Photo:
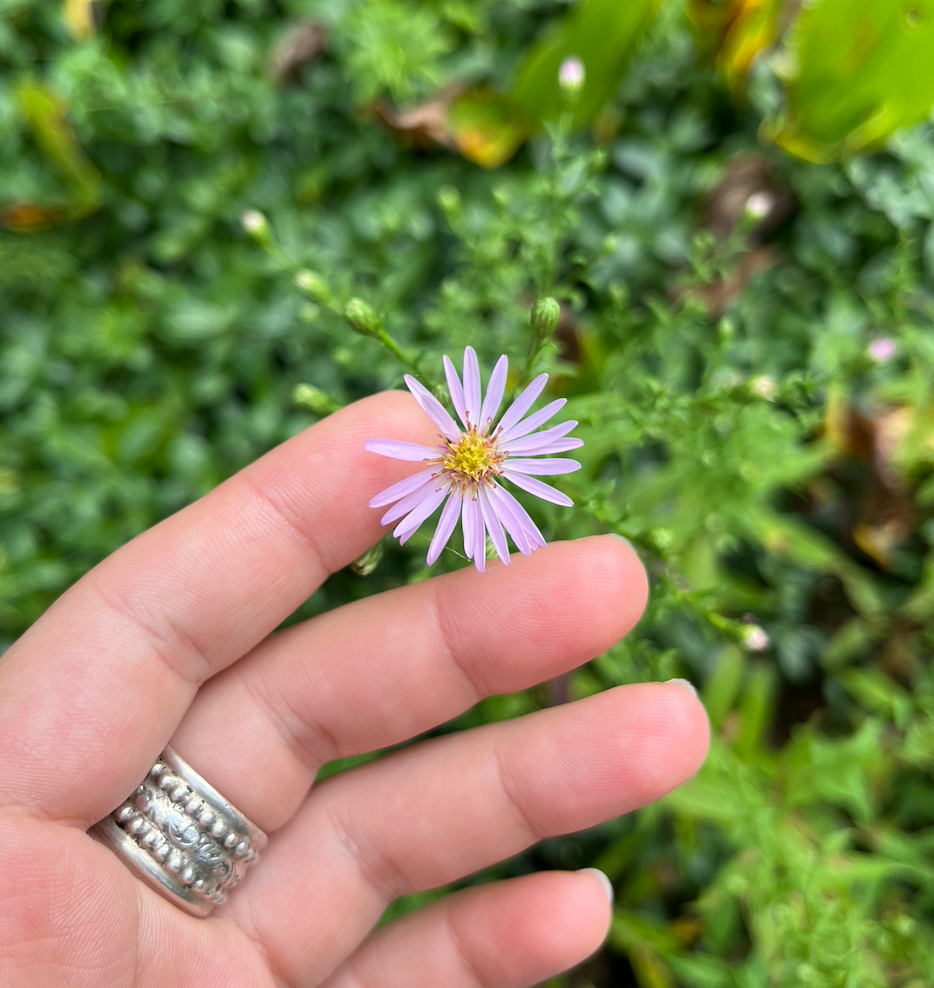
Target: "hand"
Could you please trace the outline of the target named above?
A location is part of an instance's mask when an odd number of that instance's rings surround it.
[[[434,430],[410,397],[389,392],[357,403],[285,443],[188,508],[135,539],[76,583],[0,660],[0,982],[7,988],[258,988],[323,985],[329,988],[465,988],[530,985],[573,965],[598,948],[608,928],[610,906],[597,874],[540,873],[451,895],[374,933],[373,927],[393,897],[450,883],[551,835],[584,829],[657,798],[692,775],[704,758],[708,727],[701,704],[677,684],[646,684],[615,689],[569,705],[417,744],[308,788],[325,761],[402,742],[455,716],[485,696],[520,690],[577,666],[603,651],[631,628],[644,608],[647,578],[625,543],[608,535],[553,545],[480,575],[470,568],[350,604],[271,636],[271,632],[329,576],[358,556],[383,534],[368,497],[412,471],[411,465],[368,454],[362,444],[375,434],[431,442]],[[167,743],[272,838],[259,863],[208,920],[192,918],[135,878],[117,856],[84,832],[131,794]]]

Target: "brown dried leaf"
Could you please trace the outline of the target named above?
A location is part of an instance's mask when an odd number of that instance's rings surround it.
[[[871,420],[873,436],[873,453],[875,466],[881,474],[891,477],[894,473],[892,465],[897,452],[902,442],[910,433],[914,425],[914,414],[908,406],[891,407],[882,411]]]
[[[45,205],[34,203],[18,203],[0,207],[0,225],[15,232],[33,232],[51,227],[69,218],[71,211],[68,207],[60,205]]]
[[[874,421],[848,404],[846,396],[838,391],[832,391],[825,410],[824,427],[825,434],[831,446],[838,454],[855,458],[864,462],[873,462],[876,454],[876,429]]]
[[[573,308],[562,302],[560,318],[555,331],[555,340],[558,344],[560,358],[566,362],[575,364],[579,362],[581,354],[581,344],[577,320]]]
[[[491,90],[478,89],[468,90],[463,83],[453,83],[427,102],[405,109],[398,109],[383,101],[376,102],[371,111],[383,125],[405,143],[417,147],[441,146],[458,152],[464,157],[487,169],[496,168],[512,157],[530,130],[507,98]]]
[[[861,521],[853,528],[852,535],[855,542],[860,549],[874,560],[885,570],[889,567],[894,552],[910,533],[910,518],[906,521],[895,519],[876,525]]]
[[[894,551],[911,535],[915,517],[915,507],[910,494],[890,471],[880,472],[880,460],[876,453],[876,472],[866,496],[860,520],[854,527],[852,534],[857,545],[884,568],[888,568],[892,561]]]
[[[900,444],[912,429],[913,419],[911,409],[903,406],[888,407],[866,414],[850,406],[842,394],[836,391],[830,397],[825,415],[825,434],[832,447],[839,455],[858,460],[870,466],[872,471],[860,516],[851,533],[855,544],[883,568],[889,568],[895,551],[909,536],[913,528],[915,509],[911,496],[893,462]]]
[[[316,22],[303,22],[290,29],[275,46],[270,56],[269,65],[269,73],[279,84],[299,81],[300,72],[303,66],[319,58],[325,49],[328,38],[327,30],[323,25]]]
[[[384,101],[378,101],[371,110],[381,124],[398,138],[409,145],[417,147],[443,146],[457,151],[457,143],[448,121],[448,114],[451,102],[459,92],[444,90],[429,101],[406,109],[399,109]]]

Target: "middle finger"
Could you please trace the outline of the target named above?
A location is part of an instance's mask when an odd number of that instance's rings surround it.
[[[690,777],[702,762],[707,746],[708,724],[702,705],[681,684],[644,684],[619,687],[574,703],[428,741],[326,780],[277,838],[248,888],[223,908],[261,945],[273,969],[290,985],[317,985],[358,945],[393,897],[444,885],[515,854],[545,837],[579,831],[656,799]]]
[[[603,536],[550,545],[529,558],[515,557],[509,567],[493,566],[482,576],[471,568],[353,603],[292,628],[263,642],[252,654],[203,686],[171,742],[174,749],[260,827],[271,831],[286,822],[298,808],[323,762],[401,742],[453,717],[483,697],[523,689],[595,657],[630,630],[643,610],[647,590],[645,572],[632,550],[618,538]]]

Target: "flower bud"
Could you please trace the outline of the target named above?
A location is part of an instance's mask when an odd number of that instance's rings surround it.
[[[351,570],[356,574],[363,577],[371,575],[378,565],[382,558],[384,553],[385,543],[380,541],[355,560],[350,565]]]
[[[560,320],[561,312],[559,303],[552,297],[546,296],[537,300],[531,311],[531,327],[539,338],[547,338],[554,334]]]
[[[770,401],[774,401],[777,388],[774,380],[769,375],[761,375],[751,379],[748,385],[751,392],[755,395]]]
[[[353,298],[347,304],[343,314],[354,330],[362,335],[375,336],[382,328],[382,321],[376,312],[365,302],[358,298]]]
[[[774,194],[765,190],[761,190],[753,193],[747,198],[745,205],[745,211],[748,217],[753,220],[760,220],[766,218],[772,212],[776,202]]]
[[[255,240],[261,244],[268,244],[271,238],[271,231],[266,217],[259,211],[255,209],[249,209],[242,214],[240,220],[242,228]]]
[[[749,651],[758,652],[763,651],[769,647],[770,643],[770,639],[767,633],[759,625],[751,624],[745,627],[742,637],[743,643]]]
[[[332,301],[333,295],[330,288],[324,278],[316,272],[304,268],[295,275],[295,285],[303,292],[321,303],[326,304]]]
[[[573,55],[564,59],[560,65],[558,77],[561,89],[569,95],[576,95],[584,84],[585,78],[585,66],[579,57]]]
[[[308,384],[298,384],[293,393],[293,402],[308,408],[317,414],[323,416],[329,415],[338,410],[341,406],[316,387]]]

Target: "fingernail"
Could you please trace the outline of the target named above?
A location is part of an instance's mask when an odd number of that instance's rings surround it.
[[[598,878],[604,890],[610,905],[612,905],[615,897],[613,887],[611,881],[605,873],[598,869],[589,868],[580,869],[578,873],[583,874],[588,873],[592,874]]]
[[[695,687],[687,680],[683,678],[674,678],[665,682],[677,684],[692,694],[696,698],[698,698],[698,693]]]

